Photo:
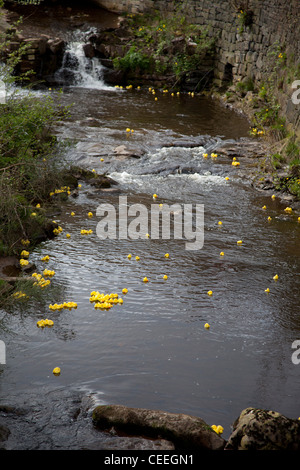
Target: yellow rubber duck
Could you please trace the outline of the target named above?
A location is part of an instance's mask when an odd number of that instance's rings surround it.
[[[242,243],[242,240],[238,240],[237,243],[238,245],[242,245],[243,241]]]
[[[222,426],[221,425],[215,426],[217,425],[212,425],[211,428],[218,434],[222,434],[224,430]]]
[[[55,367],[53,370],[53,374],[56,375],[60,375],[61,369],[59,367]]]
[[[128,293],[128,289],[127,288],[123,288],[122,292],[123,294],[127,294]]]
[[[223,224],[222,221],[218,221],[218,225],[222,225]]]
[[[220,256],[224,256],[224,252],[220,252]]]
[[[143,279],[143,283],[144,281],[145,283],[148,282],[148,278],[146,277],[144,277]]]
[[[163,277],[164,280],[167,280],[168,278],[167,274],[166,276],[165,274]]]
[[[273,278],[274,280],[278,280],[279,278],[278,274],[274,275]]]
[[[167,253],[163,256],[165,256],[165,258],[169,258],[169,253]]]
[[[127,259],[129,259],[133,258],[132,257],[131,253],[130,255],[129,253],[127,257],[129,258]]]
[[[290,207],[286,207],[284,210],[285,212],[290,214],[291,212],[292,214],[292,208]]]
[[[270,291],[270,289],[268,288],[264,290],[266,291],[264,292],[269,293]]]
[[[212,290],[210,290],[206,293],[210,296],[214,295],[213,294]]]
[[[205,323],[204,327],[207,329],[211,328],[210,327],[209,323]]]
[[[137,261],[141,259],[139,258],[141,257],[137,256],[135,258]]]
[[[93,213],[92,212],[88,212],[88,217],[91,218],[93,217]]]
[[[265,204],[262,208],[264,210],[268,209],[267,208]]]

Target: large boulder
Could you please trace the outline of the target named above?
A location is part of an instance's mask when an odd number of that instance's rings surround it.
[[[300,421],[296,419],[291,419],[284,416],[277,412],[249,407],[242,411],[239,417],[233,425],[233,431],[226,445],[225,450],[279,450],[300,451]]]
[[[223,450],[227,442],[219,435],[207,424],[200,418],[184,414],[178,414],[161,411],[138,408],[131,408],[120,405],[100,405],[95,408],[93,412],[93,422],[96,427],[103,431],[108,431],[113,428],[117,432],[127,435],[144,436],[154,439],[161,438],[172,442],[177,450]]]

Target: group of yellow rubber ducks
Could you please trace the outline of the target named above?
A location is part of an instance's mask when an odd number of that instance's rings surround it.
[[[91,303],[94,303],[94,308],[97,309],[107,310],[111,309],[114,305],[119,304],[123,304],[123,299],[116,293],[105,294],[97,291],[93,291],[90,295],[90,299],[89,299]],[[128,291],[125,287],[122,291],[125,295]]]

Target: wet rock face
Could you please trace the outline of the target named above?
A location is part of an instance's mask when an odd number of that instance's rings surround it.
[[[300,451],[300,422],[296,419],[290,419],[274,411],[265,410],[253,408],[247,408],[241,412],[240,416],[235,422],[233,426],[233,431],[226,445],[226,450],[281,450]]]
[[[93,414],[93,421],[95,426],[99,429],[109,431],[112,427],[118,432],[124,433],[128,435],[141,435],[154,439],[160,438],[170,440],[175,446],[175,448],[182,450],[192,449],[203,450],[223,450],[225,445],[226,441],[216,433],[200,418],[184,414],[178,414],[155,410],[150,410],[138,408],[131,408],[120,405],[114,405],[106,406],[102,405],[95,408]]]

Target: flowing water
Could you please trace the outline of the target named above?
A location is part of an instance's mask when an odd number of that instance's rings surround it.
[[[6,345],[6,365],[1,366],[1,403],[18,408],[19,414],[6,412],[4,420],[12,431],[5,447],[15,449],[129,448],[126,438],[106,436],[92,428],[90,412],[97,403],[111,403],[198,415],[209,424],[222,424],[225,440],[230,435],[232,423],[244,408],[251,406],[275,410],[293,418],[300,416],[299,404],[300,366],[292,362],[292,342],[300,338],[299,300],[300,278],[300,226],[296,217],[283,213],[285,205],[265,194],[254,190],[226,156],[209,157],[220,143],[248,137],[249,124],[245,119],[210,99],[182,94],[178,96],[157,92],[158,101],[148,90],[123,90],[106,86],[101,79],[101,63],[87,64],[78,42],[70,44],[68,63],[76,63],[71,86],[64,86],[62,98],[65,104],[74,103],[69,120],[57,127],[58,138],[76,141],[66,157],[86,168],[107,173],[119,184],[105,191],[83,182],[77,198],[70,197],[61,213],[52,215],[64,229],[56,239],[44,242],[29,255],[40,273],[45,267],[55,270],[55,275],[38,302],[29,300],[11,312],[1,311],[1,336]],[[98,206],[105,202],[117,208],[120,196],[127,197],[127,205],[141,203],[150,211],[154,192],[158,195],[156,204],[204,204],[204,247],[198,250],[186,250],[185,240],[171,239],[99,239],[96,234]],[[125,301],[107,311],[97,310],[89,300],[91,291],[119,294]],[[50,312],[48,304],[77,301],[77,309]],[[42,318],[50,318],[55,322],[52,328],[38,329],[35,322]],[[135,157],[117,155],[114,149],[123,144]],[[92,235],[81,236],[80,229],[93,229]],[[52,371],[58,365],[61,369],[61,376],[53,376]],[[46,267],[40,258],[47,254],[51,257]],[[134,129],[134,133],[126,133],[126,128]],[[93,219],[86,215],[93,211]],[[279,281],[272,280],[276,273]]]

